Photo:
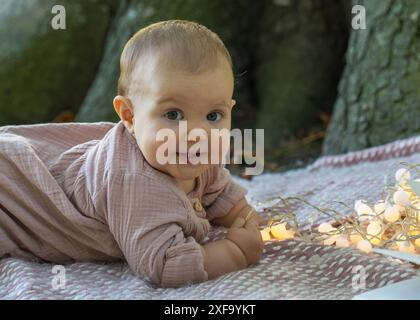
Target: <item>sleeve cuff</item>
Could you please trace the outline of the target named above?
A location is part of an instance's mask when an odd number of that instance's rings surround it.
[[[166,260],[162,274],[161,283],[161,287],[171,287],[173,288],[208,280],[208,275],[204,268],[204,260],[200,246],[192,237],[188,237],[186,242],[169,248],[166,253]]]
[[[246,189],[231,179],[224,189],[223,193],[219,195],[214,203],[206,209],[207,218],[209,221],[216,218],[223,216],[229,213],[229,212],[239,200],[243,198],[247,193],[247,189]]]

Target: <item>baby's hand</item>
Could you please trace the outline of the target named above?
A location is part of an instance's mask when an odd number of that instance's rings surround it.
[[[240,248],[244,255],[247,261],[248,265],[257,264],[261,258],[263,250],[264,245],[263,240],[261,234],[259,230],[258,223],[256,219],[249,219],[247,222],[243,217],[238,217],[233,223],[229,230],[228,230],[226,238],[233,242]]]
[[[246,219],[244,220],[247,221],[250,219],[254,219],[256,220],[258,225],[261,226],[266,225],[267,223],[255,210],[254,208],[248,205],[249,206],[245,206],[240,212],[238,216],[239,216]]]

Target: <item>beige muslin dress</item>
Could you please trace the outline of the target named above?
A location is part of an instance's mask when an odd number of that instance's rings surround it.
[[[158,286],[175,287],[208,279],[199,245],[209,232],[211,219],[224,215],[246,194],[246,190],[232,180],[228,170],[220,165],[214,165],[199,177],[195,189],[186,195],[171,177],[152,168],[144,158],[133,136],[129,134],[122,122],[116,123],[100,122],[91,124],[80,123],[10,126],[0,127],[0,258],[11,256],[58,263],[67,263],[77,261],[116,261],[125,259],[134,273]]]

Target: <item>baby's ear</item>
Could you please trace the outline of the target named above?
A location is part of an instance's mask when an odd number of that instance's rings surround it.
[[[232,99],[231,102],[231,108],[233,108],[236,104],[236,100]]]
[[[124,96],[118,95],[114,97],[113,102],[114,109],[122,121],[126,121],[131,122],[131,120],[133,116],[133,111],[130,103],[127,98],[124,97]]]
[[[119,95],[117,95],[113,100],[113,105],[116,112],[126,127],[130,132],[134,132],[134,118],[133,109],[129,100],[123,96]]]

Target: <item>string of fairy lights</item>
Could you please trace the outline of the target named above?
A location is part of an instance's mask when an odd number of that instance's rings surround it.
[[[406,166],[398,169],[395,173],[395,180],[386,187],[383,198],[374,203],[369,203],[364,200],[356,200],[353,208],[341,202],[346,208],[345,213],[329,208],[320,208],[299,197],[277,198],[282,206],[273,206],[265,209],[270,217],[268,224],[260,231],[264,241],[270,241],[294,239],[299,239],[315,243],[343,248],[356,248],[366,253],[371,252],[373,247],[380,247],[408,253],[420,254],[420,164],[413,165],[401,163]],[[315,213],[315,217],[322,215],[328,216],[330,221],[315,225],[309,225],[309,229],[300,225],[296,219],[296,215],[290,208],[291,201],[301,201],[313,208]]]

